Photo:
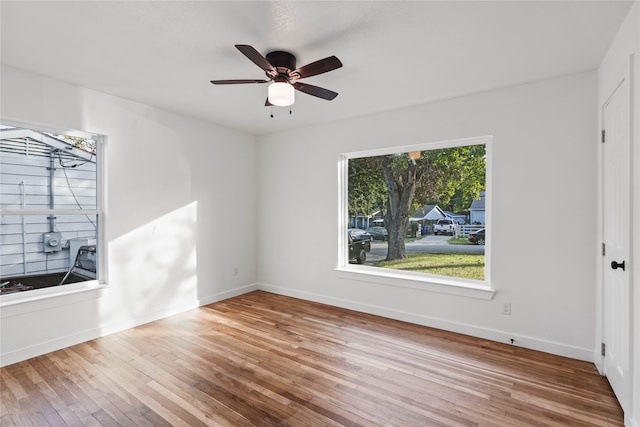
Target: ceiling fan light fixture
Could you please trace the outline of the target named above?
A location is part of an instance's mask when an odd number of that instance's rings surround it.
[[[288,106],[292,105],[295,101],[295,92],[294,87],[290,84],[286,82],[275,82],[268,86],[268,100],[270,104],[277,106]]]
[[[213,85],[258,84],[273,82],[268,86],[268,96],[264,106],[291,106],[295,101],[295,92],[299,91],[318,98],[330,101],[336,97],[338,93],[321,87],[299,82],[298,80],[332,71],[343,66],[338,57],[332,56],[313,62],[301,67],[296,68],[296,60],[293,54],[283,51],[273,51],[264,56],[250,45],[236,44],[235,47],[246,57],[264,71],[268,80],[262,79],[240,79],[210,80]]]

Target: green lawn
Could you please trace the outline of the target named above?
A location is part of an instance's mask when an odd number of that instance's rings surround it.
[[[409,254],[407,259],[391,261],[382,261],[376,264],[378,267],[440,275],[480,280],[484,280],[484,255],[474,254]]]
[[[468,237],[463,237],[455,238],[457,237],[452,237],[448,240],[449,244],[465,245],[469,245],[474,244],[469,241]]]

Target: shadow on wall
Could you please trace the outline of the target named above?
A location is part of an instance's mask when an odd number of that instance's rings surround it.
[[[123,324],[137,322],[147,317],[167,311],[173,311],[196,306],[198,293],[197,262],[197,200],[163,216],[153,220],[109,242],[108,249],[109,280],[110,290],[107,297],[101,301],[101,316],[103,325]]]

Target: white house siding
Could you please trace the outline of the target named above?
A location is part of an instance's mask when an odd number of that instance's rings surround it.
[[[479,223],[484,225],[486,221],[485,211],[486,207],[485,206],[485,197],[486,193],[484,191],[480,193],[480,199],[473,201],[469,209],[470,213],[470,223],[473,224]]]
[[[53,193],[53,206],[50,205],[50,147],[40,142],[29,143],[3,140],[0,144],[0,207],[4,210],[35,210],[55,208],[68,210],[96,209],[96,162],[69,155],[54,156]],[[47,214],[18,216],[14,215],[0,215],[0,274],[3,278],[27,275],[61,272],[67,271],[70,266],[70,252],[66,242],[71,239],[84,238],[96,239],[96,216],[74,215],[56,215],[52,228]],[[61,233],[63,249],[55,252],[44,252],[43,234],[53,231]]]
[[[485,223],[485,212],[484,210],[482,211],[470,211],[470,224],[474,224],[478,223],[483,224]]]

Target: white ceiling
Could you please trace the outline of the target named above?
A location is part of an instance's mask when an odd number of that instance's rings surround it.
[[[594,69],[598,66],[632,2],[628,1],[305,1],[294,2],[146,1],[4,1],[0,2],[2,63],[135,101],[192,116],[259,135],[287,129],[344,119],[521,83]],[[264,107],[267,85],[212,86],[211,79],[263,79],[265,73],[235,49],[233,44],[249,44],[265,55],[271,50],[288,50],[298,57],[298,67],[334,54],[345,64],[341,69],[302,80],[340,93],[336,100],[327,101],[298,92],[291,116],[286,107],[274,108],[274,118],[269,118],[270,108]]]

